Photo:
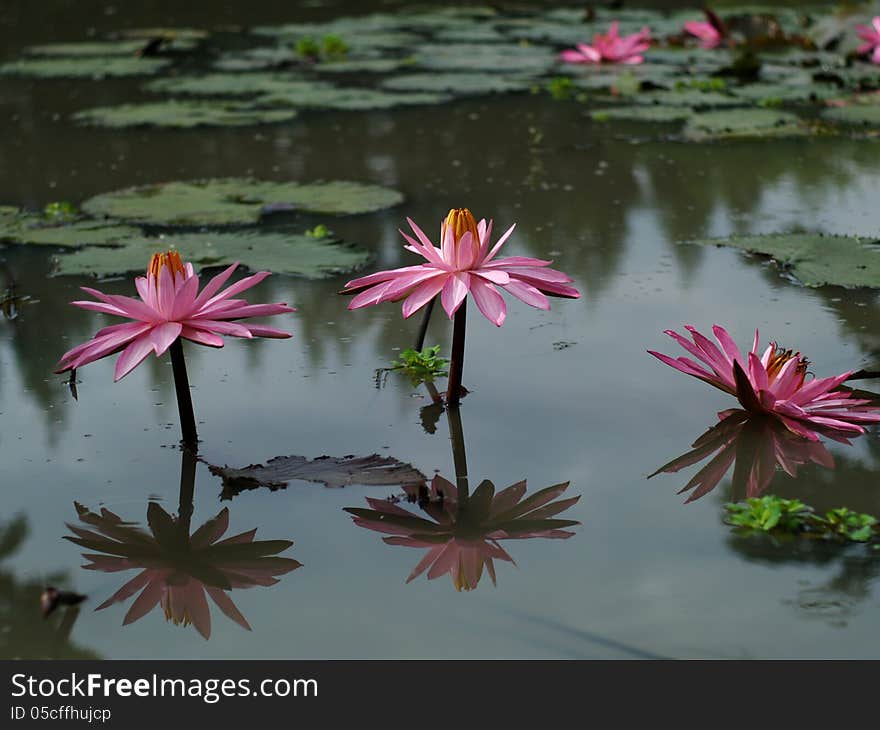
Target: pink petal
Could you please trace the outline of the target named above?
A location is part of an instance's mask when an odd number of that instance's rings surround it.
[[[182,325],[176,322],[167,322],[153,328],[149,333],[149,339],[153,346],[154,351],[157,356],[161,356],[180,335],[183,328]]]
[[[120,356],[117,360],[115,368],[114,382],[117,382],[141,363],[153,350],[153,345],[147,333],[136,338],[125,348]]]
[[[402,310],[404,318],[407,318],[423,307],[441,291],[445,285],[446,281],[451,275],[440,274],[419,285],[407,299],[403,303]]]
[[[451,319],[461,305],[468,293],[471,278],[467,272],[460,272],[448,276],[442,289],[441,300],[442,305],[447,314]]]
[[[502,297],[492,285],[483,281],[476,277],[472,277],[471,282],[470,291],[479,310],[487,319],[498,327],[502,326],[506,317],[506,305]]]

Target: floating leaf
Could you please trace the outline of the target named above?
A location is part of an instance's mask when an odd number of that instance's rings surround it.
[[[860,104],[853,104],[851,105],[833,107],[823,110],[822,117],[828,120],[854,126],[869,126],[875,129],[880,127],[880,105]]]
[[[150,224],[195,226],[239,224],[257,222],[266,208],[335,214],[355,214],[377,211],[399,204],[403,199],[399,192],[380,186],[344,181],[337,181],[302,184],[292,182],[282,183],[240,178],[220,178],[200,181],[164,183],[130,188],[96,196],[82,204],[83,210],[93,215]]]
[[[255,96],[265,93],[280,92],[297,93],[308,90],[313,87],[322,88],[333,88],[325,82],[307,80],[288,73],[284,74],[257,72],[235,73],[218,73],[201,76],[179,76],[157,80],[146,85],[146,89],[153,92],[202,96]]]
[[[156,74],[171,63],[169,59],[131,56],[114,57],[102,56],[96,57],[46,58],[27,58],[6,63],[0,66],[0,74],[26,76],[45,78],[81,77],[97,79],[108,77],[120,77]]]
[[[376,110],[411,105],[436,104],[448,101],[451,97],[445,94],[426,92],[397,92],[359,87],[344,88],[328,86],[322,87],[315,84],[311,88],[298,92],[277,92],[260,96],[254,102],[269,107],[324,108],[342,110]]]
[[[295,109],[256,109],[244,103],[223,102],[168,100],[167,101],[94,108],[78,112],[72,116],[75,121],[92,125],[113,128],[123,128],[141,126],[192,128],[200,126],[241,126],[288,121],[296,117],[297,113]]]
[[[880,288],[880,247],[874,241],[846,236],[797,233],[743,236],[721,239],[696,240],[689,243],[730,247],[771,257],[782,269],[800,282],[808,286],[836,285],[848,287],[867,287]]]
[[[173,246],[180,252],[182,257],[198,268],[226,266],[238,261],[253,271],[264,270],[316,279],[352,271],[365,265],[370,257],[368,252],[329,238],[319,239],[301,234],[291,234],[277,231],[244,230],[224,233],[184,233],[166,237],[133,239],[118,248],[88,248],[56,257],[54,273],[58,275],[91,275],[103,277],[131,272],[143,271],[152,254]]]
[[[442,92],[460,95],[498,93],[527,90],[532,84],[531,80],[496,74],[476,72],[472,73],[416,73],[388,78],[381,83],[382,88],[400,91],[419,91]]]
[[[809,128],[795,115],[789,112],[766,109],[750,109],[740,108],[736,109],[703,112],[692,115],[684,132],[685,138],[694,141],[747,138],[769,138],[801,136],[809,133]]]
[[[14,213],[4,215],[0,210],[0,240],[21,244],[57,246],[62,247],[105,246],[119,245],[130,238],[141,234],[141,230],[129,226],[110,224],[97,221],[82,220],[58,225],[51,225],[40,215],[29,213],[21,213],[11,208]]]
[[[109,56],[132,56],[144,46],[144,42],[137,40],[100,41],[57,43],[27,47],[24,51],[27,55],[49,57],[89,57],[93,58]]]
[[[413,66],[415,62],[411,56],[404,58],[350,58],[340,61],[326,61],[317,64],[313,67],[315,71],[326,73],[386,73]]]
[[[687,107],[656,105],[642,105],[638,106],[613,107],[592,111],[591,116],[594,121],[623,120],[658,122],[675,122],[687,120],[693,115],[693,111]]]
[[[375,454],[367,457],[346,456],[342,457],[321,456],[313,460],[300,456],[279,456],[270,460],[265,464],[251,465],[240,469],[208,465],[211,473],[223,479],[223,490],[221,498],[230,499],[242,491],[266,486],[272,490],[285,487],[288,482],[296,480],[319,483],[331,488],[339,488],[352,485],[375,486],[397,486],[425,484],[428,478],[410,464],[401,462],[393,457],[383,457]]]
[[[510,44],[462,44],[425,44],[420,47],[417,54],[417,65],[429,69],[447,71],[499,71],[511,73],[524,72],[539,74],[549,70],[557,62],[554,53],[547,47]]]

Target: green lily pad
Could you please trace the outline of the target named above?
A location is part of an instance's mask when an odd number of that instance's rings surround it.
[[[387,109],[400,106],[417,105],[427,105],[444,103],[452,99],[450,95],[426,91],[422,92],[399,92],[359,87],[347,87],[319,86],[317,82],[309,88],[298,91],[280,91],[256,97],[255,103],[263,107],[321,108],[353,111]]]
[[[194,42],[202,40],[209,36],[209,32],[203,29],[199,29],[180,27],[152,27],[150,28],[140,28],[128,29],[121,31],[118,35],[125,38],[148,40],[160,37],[172,39],[175,42],[184,42],[182,41]]]
[[[412,56],[403,58],[348,58],[336,61],[326,61],[318,63],[313,67],[315,71],[326,73],[387,73],[411,67],[415,64],[415,60]]]
[[[420,47],[417,54],[417,65],[423,68],[441,71],[498,71],[512,73],[527,73],[540,74],[549,70],[556,62],[556,56],[549,48],[535,45],[526,46],[514,44],[462,44],[425,44]]]
[[[288,121],[296,117],[297,113],[294,109],[256,109],[249,105],[241,103],[179,100],[166,101],[93,108],[78,112],[71,117],[78,122],[95,126],[114,128],[145,126],[187,128],[202,126],[243,126]]]
[[[869,126],[875,128],[880,127],[880,104],[853,104],[839,107],[833,107],[823,110],[822,115],[824,119],[849,125],[860,126]]]
[[[131,56],[143,48],[145,42],[138,40],[117,40],[115,41],[96,41],[59,43],[31,46],[25,49],[25,53],[32,56],[51,57],[89,57],[93,58],[109,56]]]
[[[93,197],[82,205],[83,210],[93,215],[157,225],[190,226],[242,224],[257,222],[264,211],[276,208],[326,214],[355,214],[377,211],[399,204],[404,199],[399,192],[380,186],[343,181],[303,184],[293,182],[281,183],[235,178],[222,178],[189,182],[174,182],[130,188]]]
[[[769,256],[789,275],[807,286],[837,285],[847,287],[865,287],[880,288],[880,247],[876,241],[846,236],[796,233],[744,236],[721,239],[706,239],[687,242],[701,245],[730,247],[753,253]]]
[[[382,88],[399,91],[419,91],[449,93],[456,95],[499,93],[527,90],[531,86],[532,80],[518,78],[497,74],[474,72],[476,73],[423,73],[403,75],[389,78],[381,82]]]
[[[106,56],[88,57],[90,56],[62,58],[26,58],[3,64],[0,68],[0,74],[46,78],[90,78],[97,79],[109,77],[124,77],[156,74],[171,63],[170,59],[129,56],[110,57]]]
[[[649,105],[633,105],[635,106],[613,107],[594,111],[590,114],[594,121],[623,120],[657,122],[677,122],[689,119],[694,113],[690,108],[679,106]]]
[[[812,83],[808,84],[781,83],[756,83],[739,86],[731,87],[730,92],[740,99],[759,102],[771,99],[778,99],[782,102],[789,103],[799,103],[824,100],[841,95],[839,88],[833,85]]]
[[[109,246],[118,245],[133,237],[141,234],[140,229],[122,225],[110,224],[97,221],[81,220],[63,224],[50,224],[40,215],[11,209],[0,210],[0,240],[18,244],[41,245],[76,248],[86,246]]]
[[[701,91],[693,89],[683,89],[674,91],[657,91],[640,93],[632,97],[632,102],[646,104],[656,104],[670,106],[684,106],[692,108],[717,108],[741,106],[743,102],[727,94],[711,91]]]
[[[152,81],[144,87],[150,92],[203,96],[255,96],[265,93],[281,92],[296,93],[307,91],[313,87],[324,88],[332,88],[325,82],[307,80],[287,74],[252,72],[250,73],[218,73],[201,76],[179,76]]]
[[[275,68],[292,64],[300,64],[303,60],[289,47],[259,47],[244,51],[227,53],[221,56],[213,65],[217,70],[234,72],[253,71]]]
[[[139,238],[117,248],[88,248],[56,257],[53,273],[57,275],[90,275],[102,277],[144,271],[151,255],[172,245],[180,252],[182,257],[200,269],[227,266],[237,260],[251,270],[264,270],[313,278],[323,278],[361,268],[369,261],[370,255],[367,251],[330,239],[319,239],[301,234],[246,230],[226,233],[186,233],[167,238]]]
[[[773,138],[809,135],[809,127],[795,115],[789,112],[766,109],[743,108],[737,109],[703,112],[695,114],[691,117],[684,131],[685,140],[700,141],[751,138]]]

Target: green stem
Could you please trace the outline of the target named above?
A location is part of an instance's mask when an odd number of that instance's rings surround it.
[[[451,407],[457,407],[460,401],[462,387],[461,386],[464,357],[466,322],[467,300],[465,300],[455,314],[454,322],[453,338],[446,403]]]
[[[198,440],[196,425],[181,338],[177,338],[169,348],[172,365],[183,443],[185,447],[196,448]]]

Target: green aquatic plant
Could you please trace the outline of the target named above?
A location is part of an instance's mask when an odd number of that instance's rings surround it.
[[[332,236],[332,232],[325,224],[318,224],[313,228],[305,232],[305,236],[316,239],[327,238]]]
[[[574,98],[576,92],[576,88],[573,80],[569,77],[554,77],[547,82],[546,89],[553,99],[559,101],[565,101]]]
[[[340,36],[333,34],[328,34],[323,37],[321,41],[321,51],[323,57],[329,59],[343,58],[348,55],[349,46]]]
[[[857,512],[845,507],[831,509],[823,515],[817,514],[811,507],[796,499],[790,500],[771,495],[723,505],[726,512],[725,522],[745,532],[760,532],[792,535],[807,534],[817,537],[840,541],[865,543],[871,541],[877,533],[878,520],[872,515]]]
[[[43,217],[48,220],[55,222],[67,222],[75,220],[79,214],[75,206],[67,201],[60,201],[47,204],[43,209]]]
[[[315,60],[319,57],[321,48],[318,42],[313,37],[305,37],[298,39],[294,45],[294,52],[302,58]]]
[[[414,384],[419,384],[426,381],[430,382],[436,377],[447,375],[448,360],[440,356],[440,345],[425,348],[420,351],[410,348],[401,352],[397,360],[392,361],[390,370],[399,370],[410,377]]]
[[[727,514],[726,523],[737,527],[767,532],[776,531],[795,534],[805,531],[815,516],[813,509],[799,500],[789,500],[770,495],[757,498],[750,498],[742,502],[725,504]]]

